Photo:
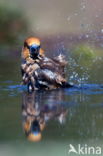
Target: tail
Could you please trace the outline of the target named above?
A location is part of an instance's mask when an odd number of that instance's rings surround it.
[[[63,82],[62,84],[62,88],[70,88],[74,86],[72,85],[67,82]]]

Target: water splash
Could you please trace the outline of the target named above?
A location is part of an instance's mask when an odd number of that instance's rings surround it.
[[[95,83],[99,84],[102,83],[102,71],[103,65],[102,67],[103,61],[103,57],[97,54],[100,52],[98,49],[96,50],[92,48],[91,48],[88,46],[83,45],[81,46],[76,46],[78,47],[73,49],[75,50],[73,50],[69,53],[68,62],[69,66],[68,64],[68,70],[67,72],[68,76],[68,80],[70,83],[79,85],[83,84],[92,83],[90,84]]]

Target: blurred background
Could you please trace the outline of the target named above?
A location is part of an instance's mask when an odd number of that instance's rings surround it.
[[[103,4],[102,0],[70,0],[63,0],[65,1],[55,0],[50,1],[46,0],[29,0],[31,1],[25,0],[9,0],[8,3],[4,0],[0,0],[0,24],[1,22],[0,31],[0,41],[5,42],[9,44],[11,43],[13,44],[18,41],[18,39],[23,41],[25,37],[33,35],[35,35],[39,37],[44,39],[44,37],[49,39],[53,38],[54,42],[59,38],[70,37],[71,35],[75,35],[76,36],[81,34],[83,34],[87,35],[84,37],[89,38],[90,36],[88,35],[94,35],[94,37],[97,33],[102,34],[103,34]]]
[[[36,154],[37,156],[41,155],[58,156],[68,155],[69,142],[76,146],[79,144],[87,144],[92,146],[94,144],[102,146],[103,140],[103,128],[102,124],[103,118],[103,50],[103,0],[50,0],[52,1],[44,0],[0,0],[0,156],[8,156],[29,155],[31,156]],[[62,104],[68,108],[69,112],[67,116],[67,121],[64,125],[60,125],[57,121],[53,120],[50,122],[43,133],[43,140],[38,143],[29,143],[25,137],[22,128],[21,105],[22,103],[21,96],[23,88],[20,87],[21,79],[20,65],[21,61],[21,51],[24,40],[29,36],[35,36],[40,38],[42,47],[48,56],[56,56],[61,53],[66,55],[66,58],[69,64],[66,71],[68,81],[76,85],[80,86],[84,85],[82,89],[66,90],[61,94],[64,98],[57,103]],[[49,102],[44,100],[48,99],[48,95],[45,93],[43,104],[49,105]],[[56,96],[51,96],[51,102],[56,103],[55,97]],[[58,95],[57,94],[54,90],[54,95]],[[56,97],[58,99],[61,97],[57,96]]]

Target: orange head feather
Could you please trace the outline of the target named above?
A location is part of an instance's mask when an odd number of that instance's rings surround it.
[[[24,42],[24,46],[22,52],[22,58],[26,59],[27,58],[33,55],[38,55],[38,54],[43,56],[44,54],[44,50],[41,49],[41,44],[39,39],[34,37],[31,37],[27,38]]]

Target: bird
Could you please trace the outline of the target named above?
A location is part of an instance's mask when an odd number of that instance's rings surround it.
[[[43,116],[43,112],[42,114],[40,110],[39,106],[40,108],[38,101],[36,97],[36,93],[34,92],[33,92],[30,94],[25,92],[23,93],[22,104],[22,117],[23,129],[28,140],[33,142],[37,142],[41,140],[42,138],[42,131],[44,130],[45,126],[45,121]]]
[[[52,58],[45,56],[45,52],[41,47],[41,43],[39,39],[35,37],[29,37],[24,41],[24,45],[22,49],[22,56],[21,54],[22,60],[21,68],[23,84],[27,84],[28,92],[32,92],[32,91],[41,89],[50,90],[59,88],[72,87],[67,81],[65,77],[65,68],[67,64],[67,61],[65,60],[65,56],[61,54],[59,56]]]

